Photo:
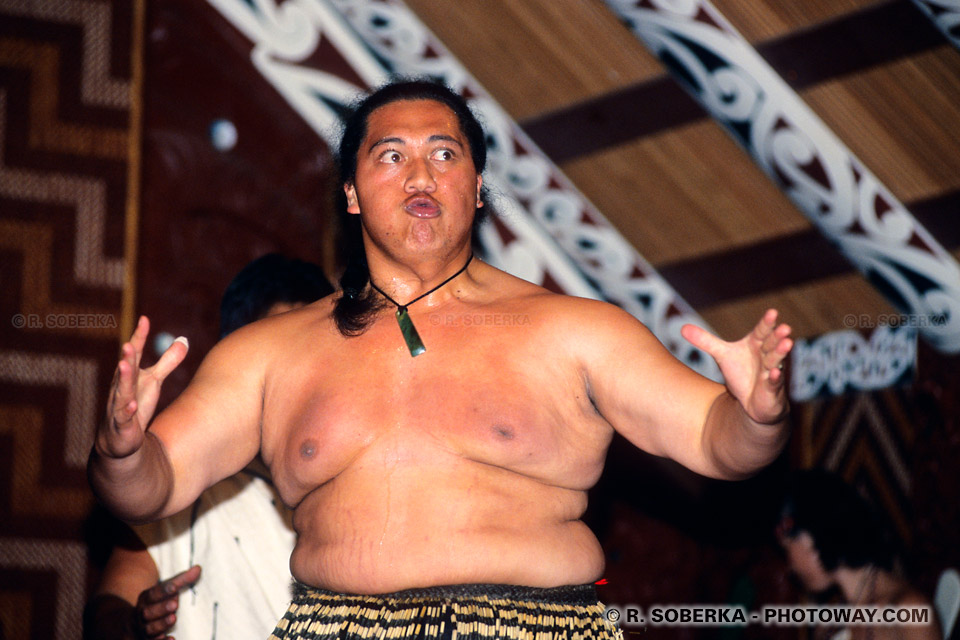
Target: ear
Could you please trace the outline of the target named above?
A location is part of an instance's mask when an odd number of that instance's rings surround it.
[[[343,188],[346,196],[347,204],[347,212],[351,214],[360,214],[360,210],[356,194],[355,186],[351,183],[345,183]]]
[[[483,180],[482,181],[482,176],[478,174],[477,177],[477,187],[476,191],[477,195],[477,208],[482,207],[484,203],[481,198],[481,192]]]

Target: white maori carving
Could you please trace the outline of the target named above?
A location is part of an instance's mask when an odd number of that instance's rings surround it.
[[[960,266],[898,201],[706,0],[644,0],[605,0],[645,44],[674,72],[701,103],[750,152],[754,159],[806,215],[886,296],[904,312],[939,320],[923,324],[921,330],[925,338],[944,353],[960,353]]]
[[[497,207],[527,211],[529,216],[506,216],[507,220],[532,225],[527,235],[514,241],[545,246],[556,243],[606,299],[617,304],[643,321],[676,356],[708,377],[720,379],[719,369],[711,358],[695,349],[680,336],[680,327],[687,323],[707,326],[599,212],[548,159],[467,71],[400,0],[329,0],[342,12],[343,16],[394,73],[406,75],[427,75],[441,79],[454,89],[471,98],[471,105],[482,117],[490,145],[487,182],[504,197]],[[538,253],[540,248],[533,248],[527,253]]]
[[[366,47],[353,36],[336,11],[321,0],[289,0],[280,6],[273,0],[208,0],[221,14],[255,45],[250,58],[257,69],[319,135],[329,141],[336,139],[339,131],[338,107],[351,103],[366,87],[383,83],[389,76],[370,54]],[[360,86],[333,73],[302,64],[319,46],[322,38],[328,38],[366,86]]]
[[[954,46],[960,49],[960,0],[912,0],[916,5],[928,16]]]
[[[916,328],[880,326],[872,333],[868,341],[858,331],[848,330],[827,334],[810,341],[798,339],[793,350],[791,362],[790,395],[794,402],[805,402],[822,395],[840,395],[847,392],[883,389],[901,381],[916,369]]]

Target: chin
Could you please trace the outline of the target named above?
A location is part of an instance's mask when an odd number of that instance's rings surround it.
[[[434,219],[417,219],[411,226],[407,236],[407,240],[406,244],[408,248],[414,251],[428,250],[434,248],[438,245],[442,244],[442,240],[441,236],[433,226]]]
[[[820,594],[830,590],[833,586],[833,583],[828,578],[817,576],[801,576],[801,581],[809,593]]]

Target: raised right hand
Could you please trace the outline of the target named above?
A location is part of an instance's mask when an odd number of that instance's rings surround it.
[[[184,359],[188,350],[187,338],[178,338],[152,367],[141,369],[140,364],[149,331],[149,320],[141,315],[132,338],[121,347],[121,358],[111,386],[107,406],[107,417],[97,434],[96,443],[97,452],[102,456],[113,458],[123,458],[136,452],[142,446],[145,431],[155,410],[163,381]]]
[[[198,564],[189,569],[166,580],[160,582],[154,586],[141,592],[138,598],[136,609],[137,621],[139,628],[140,636],[149,640],[166,640],[170,638],[167,633],[176,622],[176,613],[179,607],[179,596],[180,592],[194,585],[200,578],[201,569]]]

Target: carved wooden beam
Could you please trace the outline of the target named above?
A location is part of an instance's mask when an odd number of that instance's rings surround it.
[[[960,49],[960,0],[912,0],[917,7],[932,20],[935,25],[956,48]]]
[[[711,4],[703,0],[605,0],[635,34],[650,48],[704,107],[750,153],[754,160],[826,237],[899,309],[915,318],[922,336],[943,353],[960,353],[960,265],[820,119]]]

